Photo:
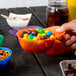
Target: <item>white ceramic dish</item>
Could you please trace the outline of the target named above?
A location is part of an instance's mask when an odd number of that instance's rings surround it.
[[[67,70],[67,65],[69,64],[73,65],[76,64],[76,60],[64,60],[59,63],[63,76],[65,76],[65,75],[64,71]]]
[[[28,25],[32,15],[31,13],[25,14],[20,14],[10,13],[9,16],[9,18],[12,18],[14,20],[8,19],[6,19],[7,22],[9,26],[15,29],[20,29],[18,28],[26,27]]]

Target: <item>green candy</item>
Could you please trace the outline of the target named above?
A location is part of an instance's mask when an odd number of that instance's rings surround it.
[[[45,32],[43,29],[38,28],[35,30],[38,30],[41,34]]]
[[[40,32],[42,35],[45,31],[42,29],[40,29],[39,33]]]
[[[28,38],[30,40],[34,39],[33,38],[32,35],[29,35]]]
[[[37,31],[38,29],[38,31],[42,29],[38,28],[36,28]]]

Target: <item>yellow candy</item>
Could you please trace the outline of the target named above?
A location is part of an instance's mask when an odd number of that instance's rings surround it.
[[[43,33],[42,36],[46,36],[46,33]]]
[[[49,32],[49,30],[45,30],[45,33]]]
[[[54,35],[51,35],[50,38],[54,38]]]
[[[39,33],[38,35],[37,33],[37,36],[41,36],[43,35]]]
[[[29,39],[27,37],[23,37],[23,39]]]
[[[33,40],[37,40],[37,37],[33,37]]]
[[[25,33],[27,34],[23,34],[25,35],[23,36],[28,38],[29,34]]]

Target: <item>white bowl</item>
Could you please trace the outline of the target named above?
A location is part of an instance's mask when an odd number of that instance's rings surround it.
[[[67,70],[67,65],[69,64],[73,65],[76,64],[76,60],[64,60],[59,63],[63,76],[65,76],[65,75],[64,71]]]
[[[20,29],[18,28],[26,27],[28,25],[32,15],[31,13],[25,14],[20,14],[11,13],[9,14],[9,18],[12,18],[10,19],[6,19],[7,22],[9,26],[15,29]],[[11,19],[12,19],[12,20],[11,21]]]

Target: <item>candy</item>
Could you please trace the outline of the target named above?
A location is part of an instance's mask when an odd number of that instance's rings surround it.
[[[46,36],[47,40],[49,37],[50,36]]]
[[[40,31],[40,28],[35,29],[39,31]]]
[[[20,37],[24,37],[22,36],[27,32],[25,31],[24,30],[20,36]]]
[[[24,34],[28,32],[24,31],[21,33]]]
[[[29,40],[32,40],[33,38],[30,34],[28,37]]]
[[[23,38],[23,34],[21,34],[20,37]]]
[[[46,37],[46,36],[42,36],[42,40],[47,38]]]
[[[23,37],[23,39],[29,39],[27,37]]]
[[[32,35],[32,37],[36,37],[36,35]]]
[[[20,37],[24,39],[35,40],[41,40],[54,37],[52,34],[52,32],[48,30],[45,30],[38,28],[36,30],[31,28],[29,30],[25,31],[24,30],[20,36]]]
[[[46,36],[46,33],[43,33],[42,36]]]
[[[45,33],[49,32],[49,30],[45,30]]]
[[[33,30],[32,33],[32,35],[37,35],[39,33],[35,30]]]
[[[33,28],[28,29],[32,31],[33,31]]]
[[[31,32],[29,35],[33,36],[32,35]]]
[[[46,33],[46,36],[48,36],[52,35],[52,32],[50,31]]]
[[[33,37],[33,40],[37,40],[37,37]]]
[[[37,36],[41,36],[43,35],[39,33],[38,35],[37,33]]]
[[[31,32],[31,30],[27,30],[27,33],[30,34]]]
[[[43,36],[39,35],[38,34],[37,39],[41,40],[43,38],[41,37]]]
[[[29,34],[27,33],[23,35],[23,37],[27,37],[28,39]]]
[[[54,35],[50,35],[50,38],[54,38]]]
[[[41,29],[39,30],[41,34],[45,32],[43,31],[45,30]]]

